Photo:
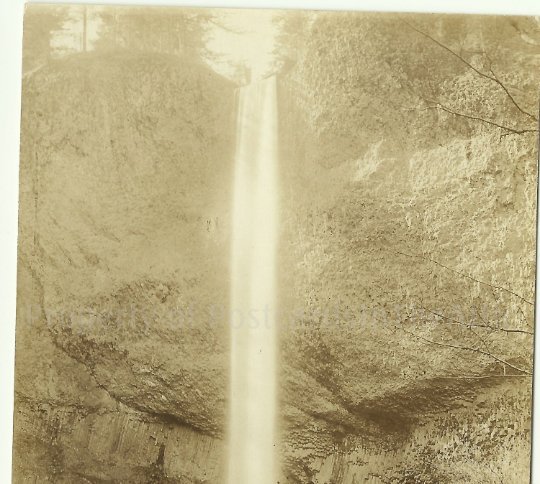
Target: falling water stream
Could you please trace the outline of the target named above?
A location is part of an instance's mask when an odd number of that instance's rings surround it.
[[[275,282],[277,227],[277,122],[276,79],[272,77],[242,88],[240,92],[233,211],[231,322],[231,380],[228,484],[275,484],[277,479],[276,440],[276,342],[275,314],[276,294]]]

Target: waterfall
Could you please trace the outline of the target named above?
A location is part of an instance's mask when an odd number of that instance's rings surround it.
[[[242,88],[240,92],[233,210],[231,305],[231,375],[228,484],[275,484],[277,480],[276,435],[276,331],[275,324],[276,290],[275,285],[277,225],[277,109],[275,76]]]

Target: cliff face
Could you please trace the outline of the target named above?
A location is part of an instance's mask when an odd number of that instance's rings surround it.
[[[535,124],[530,116],[539,79],[534,47],[519,44],[523,20],[441,17],[408,18],[327,13],[310,16],[301,31],[296,63],[279,81],[280,212],[280,414],[283,481],[307,483],[389,482],[393,483],[526,482],[528,473],[536,194]],[[224,482],[224,434],[229,364],[228,333],[230,215],[235,127],[234,86],[201,65],[174,56],[119,53],[77,55],[36,71],[23,84],[14,482]],[[491,68],[500,83],[477,74]],[[453,54],[435,40],[439,40],[462,49]]]
[[[282,340],[283,457],[291,480],[309,482],[436,482],[526,482],[528,475],[535,251],[536,185],[536,124],[524,111],[535,113],[537,81],[529,68],[537,64],[531,45],[520,46],[518,20],[472,17],[423,17],[321,13],[306,19],[303,38],[295,26],[296,65],[280,78],[281,157],[283,192],[281,262],[283,311],[287,315]],[[490,67],[504,81],[511,85],[521,112],[497,82],[482,77],[481,58],[458,57],[474,50],[479,57],[495,52],[489,27],[496,25],[502,37]],[[502,52],[512,52],[512,69]],[[505,130],[481,119],[511,127]],[[447,51],[459,44],[459,54]],[[492,430],[494,445],[485,437]]]
[[[228,335],[223,317],[228,301],[228,215],[234,147],[234,86],[204,66],[165,56],[114,53],[105,55],[90,54],[59,61],[33,74],[23,85],[20,221],[14,465],[14,482],[221,482],[223,425],[228,367]]]

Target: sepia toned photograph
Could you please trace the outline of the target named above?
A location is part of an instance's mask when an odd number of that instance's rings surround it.
[[[44,4],[27,4],[24,17],[19,200],[13,483],[96,484],[522,484],[531,482],[532,411],[540,80],[540,17],[525,16]]]

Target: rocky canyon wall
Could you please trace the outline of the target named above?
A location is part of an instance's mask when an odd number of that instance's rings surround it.
[[[51,63],[24,80],[23,89],[17,343],[14,482],[222,482],[223,435],[228,367],[228,332],[223,318],[228,304],[229,202],[231,196],[235,106],[234,85],[200,64],[165,55],[116,52],[77,55]]]

